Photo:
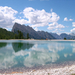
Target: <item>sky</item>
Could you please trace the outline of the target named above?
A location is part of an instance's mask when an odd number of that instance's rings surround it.
[[[11,31],[12,28],[15,22],[16,22],[22,25],[26,25],[27,27],[27,25],[31,26],[34,30],[39,31],[45,31],[59,34],[63,33],[67,33],[67,34],[71,33],[75,33],[75,0],[0,0],[0,27],[3,28],[8,29],[6,30]]]

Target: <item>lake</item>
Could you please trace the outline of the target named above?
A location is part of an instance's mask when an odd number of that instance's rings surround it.
[[[21,70],[26,69],[38,68],[51,67],[49,66],[53,67],[55,64],[55,66],[57,65],[61,66],[59,65],[63,65],[74,64],[75,62],[75,41],[52,41],[46,40],[48,41],[44,40],[0,40],[0,72],[2,71],[11,70],[9,69],[13,70],[11,69],[15,70],[17,69]]]

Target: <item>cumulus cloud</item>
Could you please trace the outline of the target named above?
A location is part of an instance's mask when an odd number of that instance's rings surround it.
[[[16,22],[22,24],[27,24],[29,22],[27,20],[23,19],[16,19],[12,22],[15,23]]]
[[[73,21],[73,19],[69,19],[66,17],[65,16],[64,21]]]
[[[71,33],[75,33],[75,28],[74,28],[70,30]],[[75,27],[75,22],[72,22],[72,26]]]
[[[75,22],[72,22],[72,26],[75,27]]]
[[[23,17],[22,15],[21,17],[19,16],[21,18],[17,18],[16,15],[17,13],[18,15],[18,11],[15,10],[10,7],[6,6],[2,7],[1,5],[0,8],[0,27],[7,28],[12,28],[13,24],[16,22],[22,24],[27,24],[34,28],[37,32],[39,26],[40,27],[48,26],[48,28],[46,29],[52,30],[56,28],[56,29],[60,29],[66,27],[61,24],[59,24],[56,22],[60,19],[60,15],[59,17],[55,12],[54,13],[52,8],[50,13],[49,13],[44,10],[45,9],[39,10],[35,9],[31,7],[28,7],[23,10],[24,11],[19,14],[20,16],[21,14],[25,16]]]
[[[74,28],[70,30],[72,33],[75,33],[75,28]]]
[[[59,28],[58,29],[64,28],[66,27],[61,24],[56,23],[58,22],[53,22],[51,25],[50,23],[48,29],[50,30]]]
[[[73,21],[73,19],[69,19],[69,21]]]
[[[57,22],[60,18],[60,16],[59,16],[54,12],[52,12],[53,8],[52,10],[51,8],[51,13],[46,12],[44,9],[40,10],[35,10],[35,9],[31,7],[28,7],[23,10],[24,18],[27,18],[28,19],[28,23],[32,24],[31,25],[31,27],[35,28],[33,27],[38,27],[42,26],[40,27],[47,26],[49,27],[46,29],[52,30],[56,28],[62,28],[66,27],[62,25],[57,23]]]
[[[15,16],[18,12],[10,7],[6,6],[4,7],[0,6],[0,27],[1,27],[5,28],[3,27],[8,28],[12,27],[13,24],[12,19],[13,21],[16,17]]]
[[[67,16],[66,18],[65,16],[64,21],[68,21]]]
[[[53,10],[54,9],[51,9],[51,13]]]

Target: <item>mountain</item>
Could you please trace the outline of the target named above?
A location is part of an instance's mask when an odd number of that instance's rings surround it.
[[[60,34],[60,36],[63,40],[65,38],[68,39],[72,39],[74,37],[70,35],[65,33],[61,33],[63,34]]]
[[[75,39],[75,34],[73,33],[70,34],[62,33],[59,35],[55,33],[50,33],[51,35],[57,39],[65,39],[63,38],[70,39]]]
[[[50,33],[42,31],[35,31],[32,27],[23,25],[16,23],[15,23],[12,29],[12,33],[13,32],[17,34],[19,33],[17,32],[18,30],[22,32],[24,37],[27,37],[27,33],[29,33],[29,37],[31,38],[38,39],[47,39],[45,38],[50,39],[55,39]]]
[[[42,38],[40,39],[47,39],[45,38],[51,39],[55,39],[55,37],[53,37],[50,33],[42,31],[37,31],[38,35]]]
[[[51,35],[57,39],[62,39],[62,37],[59,37],[61,36],[55,33],[50,33]]]

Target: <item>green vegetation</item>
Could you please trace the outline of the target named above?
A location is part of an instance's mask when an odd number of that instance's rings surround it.
[[[20,39],[24,39],[23,34],[22,32],[18,30],[18,33],[17,38]]]
[[[27,33],[27,39],[29,39],[29,33]]]
[[[22,32],[18,30],[18,32],[17,30],[18,34],[16,34],[12,32],[8,31],[5,29],[0,28],[0,39],[25,39],[25,37],[24,37]],[[29,33],[27,33],[27,35],[26,39],[29,39]]]
[[[6,43],[4,43],[0,42],[0,48],[4,47],[8,44]]]
[[[12,32],[8,31],[5,29],[0,28],[0,39],[14,39],[14,35],[16,35]]]
[[[66,40],[66,38],[63,39]]]

